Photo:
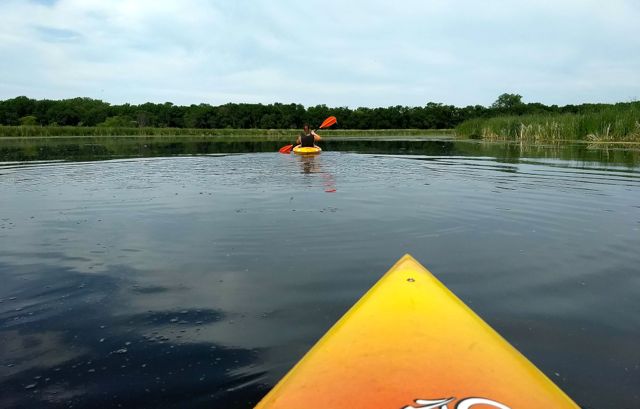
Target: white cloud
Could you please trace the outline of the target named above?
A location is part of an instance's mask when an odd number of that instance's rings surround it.
[[[617,101],[640,97],[640,7],[635,0],[612,0],[604,4],[592,0],[536,1],[515,4],[510,1],[435,0],[431,1],[293,1],[241,0],[234,2],[198,0],[181,1],[123,0],[53,0],[28,1],[11,0],[0,2],[0,100],[24,94],[35,98],[94,97],[115,103],[152,101],[177,103],[274,102],[359,106],[418,105],[433,101],[455,104],[490,104],[501,92],[519,92],[528,100],[562,104],[592,101]]]

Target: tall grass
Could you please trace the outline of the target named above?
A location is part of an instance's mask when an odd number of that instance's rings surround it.
[[[640,104],[621,107],[615,106],[594,112],[581,114],[540,114],[517,116],[505,116],[483,119],[474,119],[463,122],[456,129],[456,136],[467,138],[479,138],[492,141],[524,141],[536,143],[583,140],[593,142],[640,142]]]
[[[97,137],[114,136],[201,136],[224,137],[246,137],[251,136],[256,137],[295,138],[301,130],[295,129],[204,129],[182,128],[157,128],[147,127],[143,128],[107,127],[52,126],[0,126],[0,137],[68,137],[93,136]],[[453,135],[453,130],[413,129],[350,130],[346,129],[329,130],[318,131],[324,136],[346,137],[355,136],[360,137],[383,136],[418,136]]]

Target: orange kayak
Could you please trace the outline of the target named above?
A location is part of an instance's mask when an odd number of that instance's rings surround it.
[[[257,409],[460,409],[547,409],[579,408],[566,394],[450,291],[425,268],[409,255],[405,255],[347,312],[258,404]]]

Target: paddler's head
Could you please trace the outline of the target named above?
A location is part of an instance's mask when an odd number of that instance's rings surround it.
[[[309,131],[309,124],[307,123],[306,122],[303,126],[303,131],[304,129],[305,133],[308,133]]]

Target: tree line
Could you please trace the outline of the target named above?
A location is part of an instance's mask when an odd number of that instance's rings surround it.
[[[596,112],[608,107],[638,103],[568,105],[562,106],[537,103],[523,103],[521,95],[505,93],[499,96],[491,106],[473,105],[461,107],[432,102],[417,107],[399,106],[367,108],[328,107],[324,105],[305,107],[299,104],[259,104],[231,103],[215,106],[203,104],[185,106],[175,105],[171,102],[155,103],[113,105],[100,100],[88,98],[77,98],[61,100],[37,100],[22,96],[0,101],[0,125],[49,126],[76,126],[194,128],[212,129],[229,128],[247,129],[251,128],[270,129],[282,129],[301,128],[304,122],[316,127],[330,114],[339,118],[338,128],[349,129],[451,129],[468,119],[493,117],[507,115],[582,113]]]

